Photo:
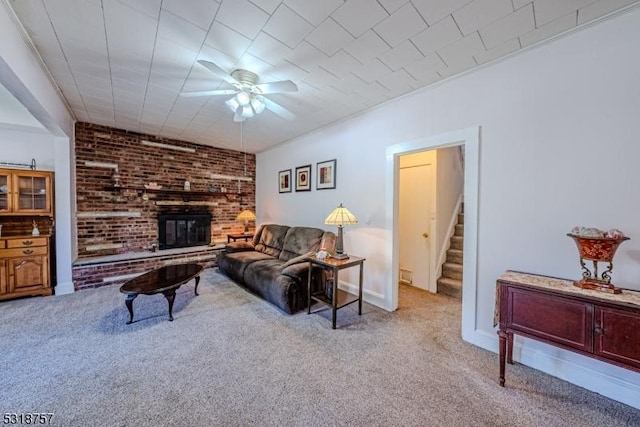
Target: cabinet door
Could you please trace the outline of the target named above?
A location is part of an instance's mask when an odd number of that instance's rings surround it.
[[[506,313],[501,314],[501,319],[506,318],[506,327],[520,334],[553,344],[589,353],[593,352],[593,332],[594,310],[593,304],[560,296],[556,294],[508,286],[502,295],[503,301],[507,302],[505,307]]]
[[[15,172],[13,181],[14,191],[13,189],[14,201],[14,212],[18,213],[41,214],[49,214],[52,212],[51,203],[51,174],[44,172]]]
[[[8,292],[7,285],[7,261],[4,259],[0,259],[0,295],[5,294]]]
[[[600,356],[612,360],[628,365],[640,368],[640,315],[636,312],[625,311],[611,308],[596,307],[596,334],[595,353]]]
[[[12,189],[11,174],[4,171],[0,171],[0,213],[5,213],[11,211],[11,203],[12,199],[11,197]]]
[[[48,261],[47,256],[31,256],[29,257],[8,259],[9,278],[8,285],[8,290],[10,293],[15,292],[27,291],[40,289],[48,287]]]

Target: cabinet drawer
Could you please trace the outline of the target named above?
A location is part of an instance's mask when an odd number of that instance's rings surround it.
[[[47,237],[36,237],[32,238],[28,237],[30,238],[12,239],[6,241],[7,245],[7,248],[19,248],[37,246],[46,246],[47,242]]]
[[[25,247],[21,248],[9,249],[0,250],[0,257],[4,258],[8,258],[21,257],[35,255],[47,255],[47,246],[39,246],[37,247]]]

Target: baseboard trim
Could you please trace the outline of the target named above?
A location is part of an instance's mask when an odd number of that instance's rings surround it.
[[[61,295],[71,294],[75,292],[74,283],[71,281],[68,282],[58,282],[55,287],[55,294],[56,296]]]
[[[363,301],[388,311],[386,304],[386,301],[383,295],[378,293],[363,289]],[[340,289],[357,296],[359,287],[356,285],[349,283],[340,281],[339,286]]]
[[[514,343],[513,356],[515,362],[528,366],[635,408],[640,409],[640,374],[633,371],[587,357],[533,340],[523,338],[516,335]],[[496,333],[490,334],[485,331],[476,330],[472,336],[467,337],[463,336],[464,340],[497,354],[499,347],[499,340]],[[498,382],[499,362],[498,356],[496,354],[496,383]],[[507,365],[506,380],[506,387],[509,388],[509,365]],[[554,354],[549,355],[550,349]]]

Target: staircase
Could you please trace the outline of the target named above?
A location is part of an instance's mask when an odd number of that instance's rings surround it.
[[[463,263],[463,247],[464,225],[464,212],[463,207],[458,215],[458,221],[455,227],[455,231],[450,241],[450,247],[447,251],[447,256],[442,268],[442,275],[437,281],[437,292],[452,296],[461,299],[462,293]]]

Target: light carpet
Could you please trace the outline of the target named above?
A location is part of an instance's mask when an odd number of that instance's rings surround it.
[[[0,409],[2,413],[53,412],[52,426],[390,426],[615,426],[640,425],[640,411],[519,364],[507,367],[507,388],[498,385],[498,356],[460,340],[460,301],[402,286],[399,311],[389,313],[365,303],[361,318],[355,304],[338,311],[338,330],[332,330],[329,309],[307,316],[306,311],[290,316],[244,290],[213,269],[204,270],[197,297],[193,292],[193,282],[181,287],[176,296],[173,322],[167,321],[167,303],[162,295],[138,297],[134,303],[136,323],[129,325],[123,296],[115,285],[64,296],[7,301],[0,304]]]

